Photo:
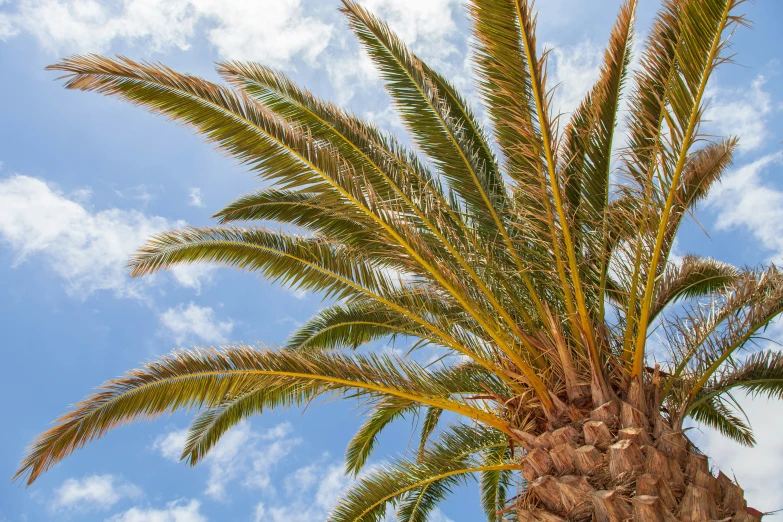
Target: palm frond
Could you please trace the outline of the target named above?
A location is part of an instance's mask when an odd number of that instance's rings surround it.
[[[669,220],[681,182],[681,178],[691,148],[698,136],[700,119],[704,109],[703,99],[707,84],[712,72],[724,60],[721,54],[727,44],[723,37],[724,31],[733,24],[742,22],[742,18],[731,15],[741,0],[710,0],[703,2],[679,2],[677,16],[676,29],[669,29],[679,33],[674,55],[677,74],[668,74],[665,88],[668,105],[663,115],[668,131],[669,149],[662,150],[661,162],[655,172],[655,179],[648,178],[645,187],[656,182],[660,199],[655,206],[660,209],[660,218],[649,264],[642,276],[642,280],[646,279],[639,317],[639,325],[631,374],[635,377],[640,377],[644,364],[644,349],[658,267],[666,264],[668,252],[663,252]],[[664,9],[671,7],[668,3]]]
[[[651,320],[655,319],[664,309],[668,305],[682,299],[691,299],[718,294],[731,285],[736,283],[740,276],[740,271],[732,265],[708,258],[686,255],[678,265],[671,264],[664,273],[657,284],[655,299],[650,312]]]
[[[734,284],[712,298],[714,302],[708,306],[698,305],[688,307],[684,316],[671,318],[665,323],[672,346],[672,375],[664,386],[664,397],[685,378],[687,382],[687,396],[679,401],[681,416],[701,391],[724,365],[731,362],[736,352],[753,342],[758,333],[783,311],[783,276],[774,265],[767,270],[744,272]]]
[[[315,394],[315,389],[303,387],[297,384],[283,384],[275,387],[264,386],[252,387],[234,396],[228,396],[217,405],[204,410],[199,413],[189,427],[186,441],[181,458],[193,466],[203,460],[219,441],[222,436],[239,423],[253,416],[262,414],[264,410],[294,406],[305,402]]]
[[[427,516],[451,489],[473,474],[490,469],[515,469],[516,465],[507,463],[485,466],[476,460],[476,455],[498,445],[507,446],[506,436],[501,432],[476,426],[456,425],[418,460],[401,459],[380,467],[358,481],[344,496],[333,511],[330,520],[336,522],[362,520],[382,520],[389,505],[398,506],[398,520],[425,522]]]
[[[701,402],[697,405],[689,410],[688,415],[696,421],[700,422],[713,429],[725,436],[745,446],[754,446],[756,442],[751,429],[720,397],[714,396]]]
[[[321,350],[330,350],[343,347],[353,349],[386,337],[399,335],[410,336],[436,343],[442,342],[435,338],[423,327],[403,315],[373,301],[365,302],[360,301],[346,305],[338,304],[325,308],[295,331],[288,339],[287,346],[292,349]]]
[[[43,434],[33,443],[14,478],[26,477],[29,484],[49,468],[87,443],[99,438],[120,425],[138,420],[153,418],[167,412],[181,409],[218,407],[227,399],[240,396],[251,390],[266,390],[258,398],[275,399],[274,389],[281,391],[291,400],[289,394],[295,391],[298,405],[307,398],[326,393],[347,393],[354,397],[371,399],[390,396],[444,409],[494,426],[496,430],[505,430],[505,423],[492,412],[466,403],[458,394],[481,391],[475,373],[461,372],[461,379],[455,379],[455,374],[429,371],[416,364],[389,356],[349,357],[334,353],[257,350],[244,345],[221,349],[201,349],[193,351],[180,351],[106,383],[95,393],[76,405],[74,409],[57,420],[54,427]]]
[[[443,413],[443,410],[439,408],[428,407],[425,412],[420,434],[419,447],[417,454],[419,459],[424,455],[429,441],[436,429]]]
[[[126,59],[111,60],[95,56],[75,56],[49,68],[68,73],[65,87],[114,95],[194,127],[224,149],[262,174],[265,178],[279,181],[282,189],[305,188],[308,192],[336,191],[366,217],[366,222],[384,236],[390,244],[405,251],[422,276],[432,279],[463,304],[468,311],[476,307],[465,300],[465,290],[460,288],[460,276],[443,271],[444,265],[436,265],[419,230],[401,218],[395,203],[379,199],[364,175],[353,170],[333,146],[317,141],[303,129],[291,126],[247,97],[193,76],[181,75],[163,66],[141,65]]]
[[[439,76],[433,77],[418,57],[412,54],[386,24],[353,1],[345,0],[343,11],[348,18],[349,24],[380,71],[397,110],[416,142],[438,167],[443,176],[448,179],[450,187],[468,205],[472,219],[497,229],[503,225],[498,215],[505,211],[506,195],[502,178],[499,174],[495,160],[475,119],[467,109],[467,105],[454,88]]]
[[[716,375],[710,381],[694,399],[688,410],[696,408],[702,403],[737,388],[753,396],[763,395],[769,398],[778,399],[783,399],[783,353],[769,350],[752,353],[740,362],[736,362],[725,368]]]
[[[504,518],[499,513],[506,510],[507,506],[508,494],[513,485],[514,470],[509,469],[491,469],[481,472],[479,480],[481,493],[482,506],[488,522],[499,522]],[[508,454],[510,450],[507,446],[500,445],[487,449],[482,455],[482,463],[489,468],[504,462],[513,461],[512,456]]]
[[[349,24],[378,67],[402,119],[407,125],[418,145],[439,168],[440,174],[448,180],[451,191],[464,205],[472,222],[482,225],[476,230],[486,239],[501,236],[504,242],[490,248],[505,251],[505,255],[494,254],[496,264],[516,255],[503,218],[507,205],[505,188],[494,159],[477,122],[456,90],[439,76],[431,77],[421,61],[406,48],[385,23],[351,0],[345,0],[343,11],[348,18]],[[458,258],[459,262],[492,305],[492,313],[499,313],[507,325],[513,328],[518,328],[510,313],[484,281],[459,253],[452,249],[451,254]],[[469,310],[476,305],[466,303],[465,308]],[[439,93],[438,85],[446,90]],[[528,284],[528,290],[532,292],[532,285]],[[511,350],[503,349],[510,355]],[[501,345],[507,342],[500,340]]]
[[[604,287],[609,260],[607,233],[608,225],[605,221],[606,209],[609,203],[612,151],[618,110],[632,52],[633,26],[637,0],[628,0],[623,4],[611,34],[598,81],[574,113],[564,131],[559,161],[564,185],[565,201],[568,207],[568,217],[574,231],[574,241],[577,252],[587,251],[584,267],[587,285],[593,295],[588,297],[599,318],[603,318]]]
[[[472,235],[462,217],[451,208],[437,177],[433,176],[414,154],[408,151],[392,138],[382,133],[370,124],[318,98],[298,87],[282,73],[255,63],[229,62],[220,65],[219,71],[224,78],[291,123],[308,129],[314,137],[332,144],[356,171],[365,172],[376,193],[385,200],[398,201],[402,211],[411,218],[415,217],[456,257],[463,255],[458,253],[472,245]]]
[[[392,290],[396,286],[388,274],[368,260],[357,262],[363,255],[322,238],[309,238],[274,232],[259,228],[248,229],[230,228],[189,228],[153,236],[130,261],[131,275],[135,277],[157,272],[177,265],[199,263],[211,263],[234,267],[252,272],[258,272],[291,288],[324,292],[339,299],[367,295],[381,295]]]
[[[412,413],[418,406],[415,402],[390,396],[373,407],[371,412],[366,420],[352,438],[346,450],[345,463],[347,473],[357,474],[361,471],[372,452],[375,448],[381,431],[387,426],[407,413]]]
[[[706,198],[711,187],[720,181],[722,175],[731,164],[733,159],[733,151],[737,148],[738,138],[728,138],[716,143],[711,143],[689,155],[682,175],[682,180],[674,201],[663,243],[664,255],[667,259],[673,245],[675,236],[683,219],[687,213],[692,213],[699,202]]]
[[[307,187],[312,191],[330,188],[330,183],[318,173],[327,170],[339,170],[340,158],[327,152],[301,131],[290,126],[260,106],[226,88],[194,76],[180,74],[162,65],[140,64],[125,58],[109,59],[94,55],[71,57],[47,68],[65,73],[65,88],[86,91],[94,91],[111,96],[115,96],[194,128],[208,139],[265,179],[281,183],[283,189]]]
[[[344,158],[352,164],[355,170],[367,172],[376,192],[385,199],[394,199],[401,196],[411,198],[419,202],[412,207],[426,213],[434,203],[444,201],[444,194],[439,182],[415,157],[391,137],[386,135],[369,123],[348,112],[318,98],[311,93],[299,87],[283,73],[257,63],[232,61],[219,64],[218,71],[229,83],[245,92],[271,111],[290,123],[307,129],[316,138],[328,142],[337,149]]]

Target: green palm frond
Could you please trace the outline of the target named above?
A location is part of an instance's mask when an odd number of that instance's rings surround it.
[[[727,393],[736,388],[744,391],[752,396],[762,395],[769,398],[778,399],[783,398],[783,353],[768,350],[751,354],[740,362],[736,362],[722,369],[719,374],[713,377],[710,381],[695,398],[689,409],[695,409],[702,403],[714,397]]]
[[[504,517],[498,513],[506,510],[509,492],[513,486],[514,471],[510,469],[490,469],[481,472],[479,480],[481,492],[482,507],[489,522],[500,522]],[[482,456],[483,464],[487,467],[495,466],[501,462],[510,462],[509,447],[501,445],[487,449]]]
[[[222,148],[260,172],[265,178],[279,181],[282,189],[305,188],[308,192],[336,191],[365,216],[365,223],[376,228],[389,243],[405,251],[422,275],[435,281],[472,311],[476,305],[467,303],[457,275],[442,272],[443,264],[436,267],[418,228],[407,226],[407,221],[391,218],[399,215],[396,202],[379,199],[365,176],[353,170],[333,146],[316,140],[301,128],[288,124],[248,98],[195,77],[178,74],[163,66],[141,65],[126,59],[111,60],[95,56],[77,57],[67,59],[50,68],[68,73],[66,87],[83,90],[92,90],[119,97],[195,127]]]
[[[317,98],[309,92],[300,88],[281,72],[270,69],[259,64],[234,61],[220,64],[218,71],[229,83],[241,89],[271,111],[293,124],[306,128],[318,139],[326,141],[336,148],[344,158],[352,164],[355,170],[367,172],[377,193],[384,198],[413,197],[417,200],[430,196],[415,207],[426,213],[436,201],[444,201],[441,185],[419,161],[392,138],[385,135],[369,123],[329,103]]]
[[[431,436],[435,433],[444,409],[432,407],[426,407],[424,417],[422,423],[418,450],[417,454],[418,458],[422,458],[424,454]]]
[[[609,183],[611,170],[613,141],[618,110],[632,52],[633,26],[636,4],[636,0],[627,0],[622,7],[610,37],[599,79],[574,113],[564,131],[559,160],[569,218],[573,225],[577,251],[588,250],[587,259],[583,266],[588,271],[587,280],[598,290],[592,301],[601,319],[603,316],[603,290],[608,264],[608,242],[606,237],[608,224],[604,221],[610,193]]]
[[[774,265],[767,269],[742,273],[734,284],[728,286],[722,293],[712,296],[713,303],[709,306],[697,305],[688,307],[684,315],[667,319],[665,326],[669,331],[666,336],[672,344],[672,367],[671,376],[664,386],[664,397],[684,379],[688,382],[687,398],[680,400],[681,416],[717,372],[732,362],[736,352],[755,340],[758,333],[783,311],[783,276]]]
[[[346,494],[333,511],[330,520],[336,522],[382,520],[390,503],[398,507],[398,519],[408,521],[425,521],[427,516],[453,487],[461,483],[473,474],[492,469],[516,469],[518,465],[505,462],[487,466],[478,461],[476,456],[498,445],[506,446],[506,436],[501,432],[476,426],[456,425],[443,435],[439,441],[425,452],[419,460],[401,459],[381,466],[358,481]]]
[[[479,92],[488,111],[495,137],[502,154],[506,172],[519,186],[515,191],[530,211],[530,220],[538,220],[543,228],[543,201],[535,199],[541,195],[538,177],[541,167],[539,138],[533,126],[534,116],[531,110],[531,86],[520,41],[519,19],[514,1],[475,0],[470,3],[469,8],[474,30],[476,67],[479,78]]]
[[[680,186],[674,200],[673,208],[668,221],[663,244],[664,254],[667,258],[674,243],[674,239],[681,223],[687,213],[692,213],[699,202],[706,198],[711,187],[718,183],[733,159],[733,152],[739,143],[737,138],[729,138],[716,143],[710,143],[704,147],[690,154],[683,172]]]
[[[54,427],[39,437],[34,443],[16,475],[27,479],[30,484],[42,473],[80,447],[120,425],[140,419],[153,418],[167,412],[179,409],[219,407],[227,398],[238,397],[251,390],[265,390],[259,397],[269,400],[280,400],[275,391],[288,395],[295,391],[297,404],[312,396],[327,393],[349,393],[352,397],[367,398],[390,396],[440,408],[484,422],[500,430],[505,430],[505,423],[489,411],[467,403],[459,394],[481,391],[478,375],[474,372],[461,372],[456,379],[455,374],[429,371],[414,363],[390,356],[345,356],[333,353],[257,350],[244,345],[221,350],[209,349],[177,352],[129,373],[124,377],[109,381],[57,421]]]
[[[733,411],[731,407],[724,402],[720,397],[713,396],[704,400],[694,407],[690,409],[688,415],[696,421],[700,422],[713,429],[725,436],[745,446],[754,446],[756,443],[753,433],[749,425]]]
[[[355,349],[376,340],[390,336],[405,335],[436,343],[439,341],[431,337],[428,331],[408,318],[377,303],[371,302],[357,302],[346,305],[338,304],[325,308],[299,328],[289,337],[287,344],[288,348],[317,350],[322,349],[328,350],[345,347]]]
[[[230,83],[240,88],[273,112],[293,123],[306,128],[316,137],[332,144],[352,165],[354,170],[365,172],[378,195],[388,200],[398,200],[403,211],[410,217],[415,217],[446,246],[455,245],[457,250],[468,248],[470,243],[462,217],[451,209],[438,179],[424,167],[416,156],[409,152],[392,138],[384,135],[371,125],[299,88],[283,74],[254,63],[229,62],[220,66],[219,71]],[[456,249],[450,249],[453,256]]]
[[[298,384],[284,384],[274,387],[268,387],[263,385],[248,387],[247,390],[232,396],[227,396],[222,402],[199,413],[189,427],[186,443],[183,449],[181,458],[193,466],[200,462],[218,442],[222,436],[239,423],[253,416],[262,414],[264,410],[294,406],[300,404],[305,403],[316,393],[315,389],[303,387]]]
[[[718,294],[738,281],[741,272],[732,265],[709,258],[688,255],[683,257],[681,263],[669,266],[660,279],[657,285],[655,299],[650,312],[651,319],[655,319],[662,310],[668,305],[682,299],[691,299]]]
[[[476,121],[455,89],[439,77],[434,77],[394,34],[388,26],[365,9],[352,1],[346,0],[342,9],[348,18],[349,24],[380,71],[397,110],[416,142],[449,181],[451,189],[471,208],[471,218],[496,228],[503,225],[498,215],[504,211],[506,195],[503,182],[492,154]]]
[[[390,396],[374,404],[365,421],[351,440],[346,450],[346,472],[356,475],[362,470],[377,444],[379,435],[388,425],[406,416],[420,416],[422,407],[420,403],[413,401]],[[464,382],[469,383],[469,387],[464,388],[462,395],[469,395],[478,391],[475,385],[475,368],[468,364],[459,364],[437,371],[437,380],[457,383]],[[436,427],[439,419],[444,410],[438,407],[426,406],[421,429],[419,459],[425,454],[425,445]],[[491,385],[491,381],[481,382],[483,386]],[[503,387],[502,392],[508,391]]]
[[[414,411],[419,406],[412,401],[393,397],[389,397],[373,407],[371,412],[366,420],[352,438],[346,450],[345,464],[347,473],[358,474],[362,469],[377,444],[378,437],[383,429],[393,422]]]
[[[480,225],[476,232],[485,239],[501,235],[504,243],[488,247],[496,251],[493,263],[500,263],[516,256],[504,219],[507,195],[493,155],[478,124],[466,104],[453,87],[438,75],[432,76],[417,57],[411,54],[385,23],[354,2],[345,0],[343,10],[352,28],[381,72],[392,98],[418,145],[438,167],[441,175],[447,179],[456,204],[450,206],[460,209],[464,204],[471,222]],[[499,301],[497,295],[455,249],[449,249],[473,282],[490,301],[495,313],[499,313],[509,327],[516,328],[516,324],[507,308]],[[533,291],[532,285],[527,283],[528,291]],[[517,262],[517,270],[523,267]]]
[[[132,277],[158,272],[177,265],[199,263],[210,263],[235,267],[252,272],[258,272],[291,288],[324,292],[339,299],[367,295],[381,295],[397,287],[389,275],[367,259],[357,262],[364,257],[360,252],[336,245],[330,241],[319,237],[311,238],[273,232],[259,228],[248,229],[230,228],[190,228],[154,236],[134,257],[130,263]]]
[[[115,96],[194,128],[212,142],[266,179],[282,182],[284,189],[306,187],[312,191],[330,188],[330,183],[321,178],[320,171],[339,170],[341,161],[335,154],[327,152],[299,129],[294,128],[242,95],[194,76],[180,74],[162,65],[140,64],[125,58],[109,59],[94,55],[70,57],[48,68],[65,73],[65,88],[87,91],[96,91],[106,95]]]
[[[744,23],[741,18],[732,15],[740,0],[710,0],[705,2],[668,2],[664,12],[676,10],[677,22],[667,26],[667,32],[678,34],[669,68],[666,73],[662,96],[656,102],[659,106],[664,103],[661,119],[655,127],[660,130],[665,120],[667,144],[660,151],[660,164],[656,163],[651,166],[644,183],[645,191],[650,197],[646,203],[661,212],[649,261],[641,275],[644,286],[631,374],[637,378],[641,375],[644,364],[644,349],[658,267],[665,266],[669,252],[664,249],[670,214],[673,210],[691,148],[698,138],[700,117],[704,109],[704,93],[711,74],[724,59],[722,54],[728,42],[722,36],[731,25]],[[643,80],[636,85],[639,90],[645,87]],[[651,42],[657,38],[655,31],[651,36]],[[651,44],[647,51],[655,49]]]
[[[353,208],[335,194],[320,194],[286,190],[262,189],[231,202],[223,209],[214,215],[221,224],[258,220],[273,221],[297,226],[347,244],[360,245],[370,245],[382,243],[382,238],[374,228],[369,228],[360,215],[356,215]]]

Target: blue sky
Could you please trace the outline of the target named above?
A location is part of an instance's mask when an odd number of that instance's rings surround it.
[[[227,58],[256,60],[282,69],[316,93],[346,105],[395,133],[402,133],[378,79],[336,12],[337,1],[93,0],[0,0],[0,311],[5,374],[0,386],[5,421],[0,429],[0,476],[11,477],[27,443],[58,415],[100,383],[178,346],[234,341],[277,343],[322,305],[318,296],[287,291],[248,274],[207,268],[180,270],[143,280],[129,280],[122,265],[149,234],[185,224],[202,225],[228,201],[256,186],[253,178],[186,130],[115,100],[63,90],[44,66],[72,52],[97,52],[164,61],[176,69],[216,79],[211,63]],[[120,429],[53,469],[29,489],[0,480],[0,522],[63,520],[130,522],[277,521],[321,520],[348,480],[342,475],[341,456],[362,411],[354,405],[325,402],[301,411],[270,412],[233,430],[206,461],[192,470],[175,461],[189,417],[184,414]],[[738,64],[721,69],[710,86],[709,133],[740,135],[742,148],[730,173],[679,238],[678,253],[697,252],[742,265],[781,260],[783,256],[783,127],[781,2],[760,1],[742,6],[756,27],[739,30],[734,39]],[[562,111],[571,111],[593,80],[619,0],[552,0],[540,3],[539,41],[554,47],[549,81],[563,83],[554,100]],[[466,51],[467,28],[459,0],[369,0],[365,4],[382,15],[422,55],[472,95]],[[760,445],[754,450],[746,450],[705,430],[692,433],[723,469],[735,472],[755,508],[766,510],[782,508],[783,408],[780,402],[745,402]],[[481,519],[475,489],[468,488],[442,506],[439,522]],[[401,424],[384,434],[381,455],[405,450],[410,432]],[[638,27],[642,38],[658,2],[641,0]],[[773,326],[769,337],[783,340],[783,329]]]

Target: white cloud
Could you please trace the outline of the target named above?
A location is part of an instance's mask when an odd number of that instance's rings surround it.
[[[189,200],[188,205],[196,207],[203,207],[205,206],[202,200],[202,193],[200,188],[196,187],[192,187],[189,191]]]
[[[187,440],[188,429],[182,429],[169,432],[156,438],[153,444],[153,449],[157,450],[166,459],[175,462],[179,462],[182,452]]]
[[[214,272],[216,267],[211,265],[195,264],[189,265],[180,265],[172,267],[168,271],[175,281],[181,286],[195,290],[198,295],[202,285],[210,283],[213,279]]]
[[[375,88],[381,79],[369,55],[362,49],[357,48],[350,51],[354,46],[348,43],[343,34],[341,50],[334,52],[324,64],[327,73],[331,84],[336,94],[336,102],[342,105],[346,104],[357,92]]]
[[[0,41],[5,41],[10,38],[16,35],[18,31],[10,18],[11,17],[4,13],[0,13]]]
[[[202,17],[216,22],[214,27],[208,31],[208,39],[223,57],[241,60],[257,60],[271,66],[286,67],[292,58],[298,55],[313,63],[329,43],[333,27],[321,21],[306,15],[309,10],[303,9],[301,0],[258,0],[250,2],[226,2],[222,0],[190,0],[196,11]]]
[[[150,278],[135,280],[129,278],[125,265],[131,256],[151,235],[184,224],[156,216],[150,216],[136,210],[109,209],[96,211],[88,207],[85,200],[89,195],[89,189],[81,188],[67,195],[41,179],[20,175],[0,179],[0,239],[10,246],[15,255],[15,267],[34,257],[42,259],[51,270],[64,280],[67,292],[74,297],[85,299],[97,291],[109,290],[119,297],[144,298],[144,288],[152,282]],[[184,286],[198,289],[202,281],[209,279],[210,269],[191,270],[177,269],[173,274],[175,281]]]
[[[200,501],[193,499],[186,503],[181,500],[168,503],[164,509],[146,508],[135,507],[121,514],[114,515],[106,521],[108,522],[207,522],[207,517],[200,512]]]
[[[104,510],[109,509],[123,498],[134,498],[141,495],[141,491],[137,486],[123,481],[112,475],[92,475],[79,479],[69,478],[54,493],[54,497],[50,505],[52,511],[81,511]]]
[[[457,0],[364,0],[360,3],[385,21],[400,38],[426,60],[437,62],[458,51],[451,40],[457,33],[457,27],[454,16],[461,3]]]
[[[208,476],[205,490],[205,494],[211,498],[222,501],[228,500],[229,486],[237,481],[245,488],[259,490],[270,493],[274,492],[273,482],[271,476],[278,463],[286,457],[293,449],[302,442],[299,438],[290,437],[292,426],[288,423],[281,423],[265,431],[254,431],[249,422],[242,422],[225,434],[204,459],[203,463],[208,469]],[[187,437],[187,429],[168,432],[155,440],[153,446],[165,459],[178,462]]]
[[[289,288],[289,292],[295,299],[300,300],[304,300],[308,295],[307,291],[303,289],[290,290]]]
[[[767,79],[764,75],[758,75],[751,82],[749,87],[730,89],[712,86],[708,94],[712,99],[704,118],[708,121],[707,128],[719,135],[731,135],[740,137],[739,149],[742,153],[758,149],[766,142],[770,133],[768,127],[768,117],[775,109],[772,102],[770,93],[763,89]]]
[[[210,472],[205,493],[214,499],[225,500],[228,483],[240,478],[244,488],[274,491],[271,480],[271,474],[275,466],[290,453],[293,448],[301,443],[301,438],[286,438],[288,429],[274,429],[260,434],[251,430],[249,423],[243,422],[225,435],[208,456]],[[267,444],[261,444],[261,440],[272,441]]]
[[[254,522],[263,522],[266,511],[263,503],[258,503],[255,508],[254,513]]]
[[[327,463],[328,454],[318,461],[289,473],[285,480],[287,494],[285,503],[281,503],[283,496],[276,496],[274,506],[269,502],[259,503],[255,510],[254,522],[307,522],[317,520],[327,520],[329,512],[333,509],[342,495],[353,484],[353,479],[344,473],[344,465],[340,463]],[[433,522],[454,522],[440,510],[436,508],[427,519]],[[395,517],[387,515],[386,520],[391,520]]]
[[[302,491],[308,490],[316,484],[317,480],[317,473],[319,469],[319,464],[312,464],[307,466],[299,468],[288,475],[285,479],[285,483],[286,491],[290,494]]]
[[[440,509],[436,508],[431,515],[428,520],[431,522],[455,522],[451,518],[447,517]]]
[[[548,45],[544,46],[552,49],[550,57],[551,71],[547,83],[549,88],[557,86],[553,101],[553,116],[563,113],[566,120],[571,112],[576,109],[598,78],[603,55],[603,48],[586,39],[574,46],[562,47]]]
[[[173,337],[177,343],[181,344],[189,340],[196,340],[207,343],[221,344],[226,342],[233,329],[234,323],[229,319],[222,321],[216,318],[214,311],[211,307],[201,307],[191,302],[185,307],[182,303],[175,308],[169,308],[160,315],[160,321]]]
[[[123,2],[121,12],[114,11],[107,4],[93,0],[21,0],[17,5],[17,11],[10,15],[17,29],[32,33],[43,46],[53,51],[105,52],[114,40],[142,41],[152,50],[158,51],[173,47],[186,49],[193,32],[196,20],[190,3],[182,1],[134,0]]]
[[[286,437],[292,433],[293,429],[291,424],[286,421],[266,430],[263,434],[259,437],[264,440],[270,440],[281,439]]]
[[[343,465],[334,465],[327,468],[323,473],[317,489],[315,499],[317,505],[325,509],[330,509],[335,505],[342,493],[350,482],[350,480],[345,474]]]
[[[318,462],[298,469],[288,475],[285,480],[286,488],[288,494],[287,503],[281,504],[279,495],[276,499],[276,505],[259,504],[256,508],[256,521],[273,522],[304,522],[326,519],[329,511],[333,508],[340,496],[351,483],[351,479],[344,474],[344,467],[340,464],[326,465],[322,462]],[[446,519],[439,522],[447,522]],[[307,498],[307,502],[302,501]]]
[[[291,452],[293,448],[302,442],[298,439],[282,439],[273,441],[269,444],[264,446],[263,449],[253,453],[250,464],[252,470],[246,474],[242,483],[246,488],[273,491],[274,487],[271,478],[271,473],[275,466],[287,456]]]
[[[205,29],[207,39],[223,58],[260,60],[269,65],[284,67],[295,57],[300,56],[312,62],[327,46],[333,29],[330,25],[309,16],[299,0],[259,0],[251,2],[224,2],[220,0],[127,0],[111,4],[90,0],[20,0],[16,11],[5,16],[0,22],[0,36],[25,31],[34,35],[44,47],[57,52],[106,52],[117,42],[142,45],[151,51],[160,52],[174,48],[187,49],[200,29]]]
[[[767,260],[778,262],[783,258],[783,191],[778,190],[762,179],[762,173],[771,165],[780,165],[783,160],[782,152],[764,156],[753,162],[742,166],[726,175],[719,186],[713,189],[707,201],[707,207],[713,209],[717,212],[716,226],[718,230],[726,230],[743,229],[753,235],[762,248],[772,253]]]
[[[291,472],[279,465],[303,440],[292,435],[292,426],[286,422],[274,426],[266,430],[254,430],[249,422],[242,422],[224,435],[202,462],[208,469],[205,494],[214,500],[227,501],[233,485],[238,484],[247,489],[260,491],[263,501],[256,504],[251,518],[257,522],[308,522],[314,520],[324,520],[341,495],[352,484],[352,479],[344,474],[344,467],[342,463],[330,461],[328,453]],[[157,437],[152,447],[168,460],[177,463],[187,436],[187,430],[174,430]],[[446,518],[436,518],[439,522],[451,522]],[[281,491],[275,488],[279,485],[284,485]]]

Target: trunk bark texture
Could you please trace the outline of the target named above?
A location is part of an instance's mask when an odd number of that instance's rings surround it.
[[[699,453],[683,433],[673,429],[658,413],[652,418],[627,403],[612,400],[589,413],[585,418],[556,429],[537,434],[517,432],[519,444],[527,450],[521,461],[522,473],[527,483],[525,490],[518,498],[516,511],[518,520],[526,522],[624,522],[628,521],[653,522],[759,522],[762,514],[747,506],[742,488],[721,472],[715,475],[706,456]]]

